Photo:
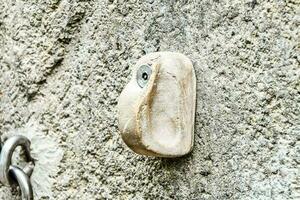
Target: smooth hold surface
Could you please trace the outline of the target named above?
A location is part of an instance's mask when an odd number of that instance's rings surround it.
[[[299,0],[274,1],[254,0],[230,0],[225,1],[209,0],[194,1],[188,0],[127,0],[86,1],[76,0],[0,1],[0,135],[9,132],[20,133],[25,126],[31,135],[45,134],[45,141],[36,136],[32,148],[39,161],[32,177],[34,191],[39,193],[37,199],[62,200],[126,199],[199,200],[231,199],[238,200],[268,200],[299,199],[300,193],[299,151],[300,147],[299,134],[300,98],[299,93],[300,70],[299,65]],[[181,52],[193,61],[197,82],[197,93],[194,144],[192,152],[179,159],[152,158],[135,154],[125,145],[120,136],[117,117],[117,102],[121,92],[131,78],[132,67],[142,55],[158,51]],[[17,191],[0,185],[0,199],[13,200],[20,198]],[[60,161],[55,150],[63,150],[63,157]],[[47,138],[54,139],[56,146],[50,146]]]
[[[190,152],[193,146],[194,134],[195,103],[196,99],[196,80],[193,66],[190,60],[184,54],[168,52],[156,52],[147,55],[138,60],[133,70],[132,78],[121,93],[118,104],[119,116],[119,126],[123,140],[131,149],[137,153],[145,155],[163,157],[177,157],[182,156]]]

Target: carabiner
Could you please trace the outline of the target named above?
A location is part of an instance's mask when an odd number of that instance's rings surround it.
[[[0,180],[3,184],[8,186],[11,183],[9,175],[9,169],[11,165],[11,161],[13,153],[15,150],[17,146],[21,146],[24,148],[25,152],[26,159],[28,162],[32,162],[35,160],[31,157],[30,150],[30,143],[29,139],[23,136],[19,135],[10,138],[4,142],[4,144],[1,149],[0,160]],[[32,171],[32,169],[27,169],[25,170],[29,173],[26,175],[30,176]]]
[[[19,167],[12,165],[9,168],[9,174],[12,179],[17,183],[21,190],[21,194],[22,200],[33,200],[33,192],[31,183],[29,178],[27,174],[22,170]]]

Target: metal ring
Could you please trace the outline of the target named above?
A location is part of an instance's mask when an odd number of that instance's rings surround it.
[[[9,174],[12,179],[18,184],[21,190],[22,200],[33,200],[33,191],[32,186],[30,180],[28,176],[23,170],[16,166],[13,165],[9,167]]]
[[[23,147],[25,151],[26,161],[31,162],[35,161],[34,160],[31,156],[30,151],[30,142],[26,137],[18,135],[19,136],[14,136],[5,141],[4,145],[2,146],[0,158],[0,182],[1,182],[5,185],[9,185],[11,182],[9,174],[9,170],[13,153],[17,146],[21,146]],[[30,176],[32,171],[33,170],[25,170],[29,173],[26,175]]]

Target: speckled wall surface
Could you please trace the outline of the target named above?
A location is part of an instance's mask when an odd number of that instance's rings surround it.
[[[37,159],[36,168],[32,178],[36,199],[219,199],[300,199],[300,193],[300,58],[300,4],[299,0],[275,1],[252,0],[242,1],[197,0],[169,1],[143,0],[73,1],[60,0],[38,1],[0,0],[0,134],[25,134],[33,138],[33,150]],[[132,153],[124,144],[119,136],[116,106],[119,94],[130,78],[131,66],[144,54],[157,51],[177,51],[185,54],[193,61],[197,78],[197,102],[194,149],[192,153],[180,159],[164,159],[143,157]],[[19,199],[18,191],[0,185],[0,199]]]

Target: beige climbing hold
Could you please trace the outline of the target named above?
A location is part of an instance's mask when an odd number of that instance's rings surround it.
[[[193,146],[194,134],[195,103],[196,99],[196,80],[194,70],[191,61],[184,55],[179,53],[165,52],[158,52],[146,55],[139,59],[133,70],[133,74],[130,81],[121,93],[118,104],[119,116],[119,126],[122,138],[127,145],[135,152],[139,154],[160,157],[177,157],[182,156],[190,152]]]

